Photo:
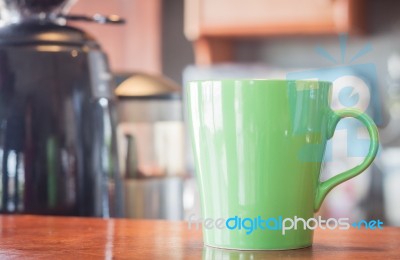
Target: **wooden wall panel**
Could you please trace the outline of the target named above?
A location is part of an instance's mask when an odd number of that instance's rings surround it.
[[[161,0],[80,0],[71,8],[71,13],[92,15],[96,13],[105,14],[116,14],[126,18],[127,22],[125,25],[106,25],[82,22],[74,22],[73,25],[82,28],[97,38],[108,55],[110,60],[111,66],[114,71],[143,71],[153,73],[161,73]]]

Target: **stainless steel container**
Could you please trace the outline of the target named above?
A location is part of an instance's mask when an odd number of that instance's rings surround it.
[[[124,179],[126,216],[133,218],[168,219],[177,220],[183,218],[183,184],[185,176],[185,149],[184,126],[182,118],[182,105],[179,86],[166,78],[154,76],[142,73],[135,73],[121,82],[116,90],[119,100],[118,105],[119,121],[117,130],[120,155],[120,166],[125,175]]]

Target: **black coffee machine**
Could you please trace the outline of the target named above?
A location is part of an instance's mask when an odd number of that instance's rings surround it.
[[[119,173],[116,142],[113,86],[106,55],[95,40],[83,31],[65,24],[67,19],[119,23],[123,22],[116,16],[104,17],[67,16],[62,12],[71,2],[63,0],[0,0],[2,25],[0,31],[0,213],[19,213],[111,217],[123,216],[123,195],[121,177]]]

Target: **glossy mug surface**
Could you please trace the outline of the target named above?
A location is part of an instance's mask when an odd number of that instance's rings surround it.
[[[279,223],[282,219],[298,217],[307,220],[313,217],[328,192],[337,185],[359,174],[369,166],[376,155],[378,147],[378,131],[370,117],[354,109],[331,111],[330,100],[331,83],[316,81],[256,80],[215,80],[190,82],[186,88],[186,102],[198,182],[200,191],[203,219],[217,220],[223,218],[223,224],[219,223],[220,228],[203,225],[204,244],[215,247],[246,250],[289,249],[306,247],[312,244],[314,230],[301,226],[288,230],[283,234]],[[322,182],[319,179],[326,143],[332,136],[339,120],[345,117],[353,117],[361,121],[367,128],[370,136],[369,152],[361,164]]]

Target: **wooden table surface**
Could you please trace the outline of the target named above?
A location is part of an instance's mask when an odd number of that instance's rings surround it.
[[[386,227],[382,230],[369,231],[365,230],[317,230],[313,247],[298,250],[278,251],[241,251],[225,250],[203,247],[201,230],[189,230],[185,222],[174,222],[160,221],[115,219],[107,220],[90,218],[47,217],[35,216],[12,216],[2,215],[0,219],[0,258],[26,259],[30,258],[69,259],[73,258],[78,259],[216,259],[284,259],[289,258],[310,259],[400,259],[400,228]]]

